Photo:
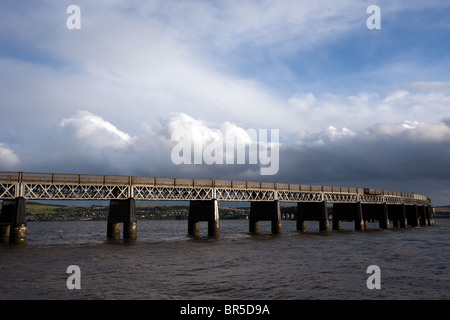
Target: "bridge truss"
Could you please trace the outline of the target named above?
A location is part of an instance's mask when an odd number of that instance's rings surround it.
[[[376,189],[337,187],[293,184],[238,181],[222,180],[186,179],[124,176],[36,173],[14,172],[0,172],[0,200],[12,199],[22,197],[28,200],[108,200],[133,198],[137,200],[156,201],[175,201],[208,200],[215,199],[219,201],[240,202],[268,201],[297,202],[362,203],[377,203],[417,205],[430,205],[430,199],[425,196],[416,194],[381,190]]]

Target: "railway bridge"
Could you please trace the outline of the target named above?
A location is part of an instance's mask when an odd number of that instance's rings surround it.
[[[355,230],[364,230],[369,220],[379,221],[380,228],[389,228],[390,223],[399,228],[433,225],[433,208],[429,197],[416,194],[375,189],[279,183],[202,179],[188,179],[128,176],[44,173],[14,172],[0,172],[0,200],[3,200],[0,218],[0,241],[5,242],[26,242],[27,233],[26,210],[26,200],[109,200],[110,204],[107,222],[107,237],[116,239],[120,237],[120,224],[123,223],[123,239],[137,239],[136,201],[189,201],[188,234],[195,235],[199,233],[199,221],[208,221],[208,236],[216,236],[220,235],[220,224],[218,208],[218,202],[250,202],[249,231],[258,234],[260,221],[271,221],[272,233],[282,233],[282,218],[279,203],[297,203],[297,211],[295,215],[298,231],[306,231],[306,221],[319,221],[319,231],[329,231],[332,219],[332,230],[340,230],[342,221],[354,221]],[[332,215],[327,211],[327,204],[332,204]]]

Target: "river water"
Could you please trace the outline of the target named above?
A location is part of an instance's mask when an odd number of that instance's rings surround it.
[[[106,240],[106,221],[28,222],[28,242],[23,245],[0,244],[0,299],[178,299],[273,300],[336,299],[450,299],[450,219],[436,219],[433,227],[382,230],[375,224],[369,224],[369,231],[353,231],[353,223],[342,223],[343,230],[320,233],[316,222],[309,222],[306,234],[295,231],[295,221],[283,221],[283,234],[270,235],[270,222],[261,222],[261,235],[248,234],[248,220],[221,220],[221,237],[207,238],[207,223],[200,223],[200,238],[187,237],[187,221],[138,221],[138,239],[134,241]],[[372,265],[379,266],[381,288],[369,290],[367,286],[367,268]],[[80,269],[80,289],[69,290],[66,283],[69,275],[66,268],[76,264]]]

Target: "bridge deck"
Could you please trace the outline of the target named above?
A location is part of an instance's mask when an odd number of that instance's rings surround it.
[[[429,205],[430,199],[425,196],[411,193],[388,191],[377,189],[278,183],[204,179],[190,179],[126,176],[102,175],[67,174],[16,172],[0,172],[0,200],[12,199],[22,197],[28,200],[105,200],[133,198],[139,200],[173,201],[207,200],[216,199],[220,201],[270,201],[277,200],[281,202],[314,202],[353,203],[357,202],[366,203],[406,204]]]

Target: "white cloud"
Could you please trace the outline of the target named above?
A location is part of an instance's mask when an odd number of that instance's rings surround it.
[[[235,153],[235,147],[240,146],[249,146],[257,142],[257,137],[250,134],[248,130],[253,128],[244,129],[231,122],[227,121],[221,124],[215,124],[207,123],[201,120],[195,119],[184,113],[176,113],[170,115],[165,126],[168,132],[168,137],[173,141],[184,142],[188,139],[193,147],[192,151],[198,155],[196,160],[196,155],[194,155],[194,162],[203,163],[206,156],[207,162],[219,164],[230,163],[237,163],[236,157],[238,152]],[[245,159],[239,158],[240,164],[246,163]],[[215,154],[212,158],[211,153]],[[245,150],[239,151],[245,153]],[[199,158],[203,156],[203,160]]]
[[[295,94],[288,100],[286,104],[289,111],[286,115],[284,128],[294,130],[298,132],[303,132],[318,133],[330,126],[343,127],[356,131],[362,131],[379,124],[392,125],[402,122],[405,127],[408,123],[404,121],[434,123],[450,115],[450,90],[439,91],[448,86],[441,82],[438,87],[421,85],[422,89],[419,91],[408,85],[409,91],[404,89],[394,90],[384,96],[378,93],[361,92],[355,95],[344,96],[346,95],[325,94],[317,95],[310,93]]]
[[[106,148],[123,149],[132,144],[133,138],[126,133],[118,129],[109,122],[87,111],[80,111],[70,118],[65,118],[61,121],[60,125],[68,131],[75,138],[80,140],[92,148]]]
[[[394,139],[404,141],[407,143],[429,143],[450,142],[450,127],[445,122],[433,123],[426,123],[415,121],[408,121],[408,120],[402,123],[391,125],[383,124],[369,129],[369,133],[373,135],[388,137]]]
[[[5,146],[1,143],[0,144],[0,164],[1,170],[8,170],[17,169],[20,163],[20,158],[15,154],[13,150]]]
[[[184,113],[173,113],[167,118],[165,126],[168,131],[166,134],[169,138],[174,131],[180,129],[190,133],[192,140],[198,140],[207,143],[215,140],[236,138],[243,143],[251,143],[252,139],[246,130],[254,128],[243,128],[231,122],[227,121],[220,124],[208,123],[202,120],[194,118]],[[220,143],[226,143],[226,141],[220,141]]]
[[[192,141],[202,141],[207,142],[213,140],[218,139],[220,135],[220,130],[212,128],[204,121],[195,119],[188,115],[184,113],[173,113],[168,117],[166,126],[167,128],[167,136],[169,140],[174,131],[178,130],[182,130],[190,133]]]
[[[329,140],[333,141],[334,140],[339,139],[350,136],[350,137],[355,135],[356,133],[345,127],[344,127],[340,130],[339,130],[333,126],[329,126],[326,130],[325,132]]]

